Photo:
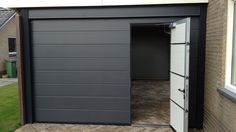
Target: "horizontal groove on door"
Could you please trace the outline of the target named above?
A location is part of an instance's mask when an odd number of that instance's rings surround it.
[[[129,110],[130,106],[129,105],[129,99],[125,98],[84,98],[63,97],[53,97],[47,96],[49,97],[35,97],[35,104],[36,108],[58,109],[80,109],[99,110]]]
[[[185,45],[187,43],[171,43],[171,45]]]
[[[38,20],[38,21],[36,20],[32,21],[33,29],[34,32],[47,31],[63,32],[64,31],[103,31],[122,30],[126,30],[129,28],[129,24],[128,23],[124,21],[114,20],[105,20],[107,19],[99,20],[92,20],[94,21],[83,19],[79,19],[81,20],[53,20],[47,21],[47,23],[44,22],[46,21]],[[71,26],[68,26],[69,25]]]
[[[41,33],[39,32],[48,33],[58,33],[58,32],[62,33],[66,32],[64,33],[73,33],[76,32],[74,33],[79,32],[77,33],[82,32],[90,32],[94,33],[99,32],[115,32],[113,31],[118,32],[127,31],[127,29],[123,30],[116,29],[118,30],[69,30],[57,31],[53,30],[41,31],[32,31],[32,33]]]
[[[106,111],[110,112],[108,111],[113,112],[127,112],[129,111],[117,110],[95,110],[83,109],[53,109],[41,108],[36,109],[39,110],[63,110],[61,111],[66,110],[70,111],[71,110],[71,111],[75,110],[82,111],[92,111],[90,112],[97,111]]]
[[[87,96],[106,97],[128,97],[130,93],[129,89],[127,89],[128,85],[123,84],[68,84],[70,85],[62,84],[34,84],[35,91],[34,92],[35,94],[33,95],[38,96]]]
[[[94,44],[94,46],[99,45],[130,45],[127,43],[80,43],[77,42],[73,43],[69,43],[71,44],[63,43],[49,43],[51,44],[47,43],[48,44],[35,43],[33,44],[40,46],[48,46],[46,45],[51,46],[58,46],[62,45],[63,47],[63,45],[70,46],[74,46],[79,45],[84,46],[89,45],[93,46]]]
[[[108,56],[113,57],[129,57],[129,46],[127,45],[109,45],[103,46],[105,45],[89,46],[80,45],[76,46],[71,46],[61,45],[59,46],[34,46],[33,49],[33,57],[104,57]]]
[[[113,59],[118,58],[129,58],[127,57],[112,57],[106,56],[108,57],[31,57],[34,59],[72,59],[76,58],[74,59],[85,58],[115,58]]]
[[[183,75],[170,71],[171,73],[179,76],[185,78],[187,76]]]
[[[42,95],[44,96],[36,96],[34,97],[41,98],[67,98],[78,99],[79,98],[84,99],[88,98],[89,99],[130,99],[127,97],[116,97],[110,96],[111,97],[106,97],[100,96],[102,97],[94,96],[63,96],[59,95],[55,96],[56,95],[51,96],[53,95],[47,95],[49,96]]]
[[[93,32],[89,32],[83,31],[85,32],[33,32],[32,41],[34,46],[36,44],[34,43],[47,44],[53,43],[64,44],[70,44],[70,43],[74,44],[75,42],[78,43],[90,43],[94,44],[98,43],[125,43],[129,42],[129,32],[127,31],[107,31]],[[104,39],[101,39],[102,38]]]
[[[58,110],[52,109],[53,110],[46,109],[48,110],[40,109],[35,109],[36,114],[35,119],[38,122],[63,122],[63,123],[67,122],[74,123],[72,122],[79,123],[120,123],[124,124],[125,123],[129,123],[130,117],[130,112],[128,111],[119,111],[113,110],[115,111],[110,111],[100,110],[92,111],[84,110],[86,111],[76,110],[63,110],[65,109],[60,110],[56,109]]]
[[[70,58],[66,59],[58,58],[34,58],[33,60],[34,66],[35,64],[34,68],[36,71],[43,70],[48,70],[52,71],[61,70],[75,70],[79,71],[80,70],[89,71],[89,70],[93,71],[97,71],[101,70],[108,71],[117,70],[115,71],[121,70],[119,71],[126,70],[129,68],[129,59],[127,58]]]
[[[109,71],[113,72],[114,71],[114,72],[121,71],[127,71],[129,70],[36,70],[36,72],[87,72],[85,71],[90,72],[109,72]]]
[[[117,85],[115,84],[120,85],[127,85],[127,83],[62,83],[64,82],[56,83],[48,83],[42,82],[44,83],[40,82],[35,82],[34,80],[34,84],[38,84],[51,85],[81,85],[79,84],[86,85],[90,84],[93,85],[106,84],[112,84]]]
[[[108,83],[124,83],[128,84],[129,82],[129,73],[126,71],[88,71],[70,72],[51,72],[53,71],[47,72],[39,72],[35,71],[34,76],[34,82],[41,83],[62,83],[60,82],[67,83]]]

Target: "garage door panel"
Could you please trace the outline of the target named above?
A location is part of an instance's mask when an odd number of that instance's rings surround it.
[[[59,110],[51,109],[52,110],[46,109],[37,109],[35,110],[37,114],[35,117],[35,119],[39,122],[53,122],[58,121],[56,122],[61,122],[66,123],[64,122],[87,123],[115,123],[120,124],[131,123],[129,122],[130,118],[130,112],[128,111],[100,111],[92,110],[94,111],[84,110],[61,110],[63,109]]]
[[[66,45],[71,44],[91,44],[96,45],[103,44],[121,43],[125,43],[129,42],[129,32],[126,30],[119,31],[121,30],[114,31],[98,30],[96,31],[88,31],[74,32],[70,31],[52,32],[33,32],[32,40],[34,45],[41,44],[46,44],[44,45],[51,44],[57,45],[60,44]]]
[[[126,88],[130,86],[123,84],[35,84],[34,87],[35,89],[34,94],[36,96],[87,96],[106,97],[129,97],[130,93],[130,90]]]
[[[170,125],[178,132],[184,132],[183,127],[184,129],[184,123],[185,111],[179,107],[179,106],[174,103],[175,102],[170,101],[170,116],[171,116],[176,118],[171,118],[170,121]]]
[[[33,57],[54,57],[58,58],[63,57],[128,57],[129,55],[129,46],[127,45],[99,45],[95,46],[93,45],[79,45],[61,46],[63,45],[57,46],[49,45],[45,46],[41,45],[39,46],[34,46],[33,51],[34,49]]]
[[[176,28],[173,28],[171,31],[171,43],[185,43],[186,39],[186,36],[185,35],[181,35],[185,33],[186,29],[186,24],[185,23],[181,23],[181,24],[176,25]]]
[[[184,89],[185,83],[185,78],[175,74],[171,73],[170,74],[170,84],[171,88],[170,93],[170,99],[176,103],[183,108],[184,108],[184,93],[180,92],[179,89]]]
[[[35,120],[37,122],[54,122],[99,123],[130,123],[130,74],[129,70],[130,64],[129,60],[130,52],[130,26],[127,22],[119,20],[96,19],[91,20],[87,19],[79,20],[72,19],[68,20],[32,20],[32,62],[34,72],[32,73],[33,77],[34,106]]]
[[[173,72],[179,74],[183,76],[185,75],[185,60],[181,58],[185,58],[185,45],[183,44],[179,44],[177,45],[171,45],[171,61],[170,68],[171,72]]]
[[[118,84],[116,83],[128,84],[129,82],[129,73],[126,71],[54,71],[56,72],[48,71],[36,71],[34,74],[34,82],[38,83],[57,84],[79,84],[81,83],[94,84],[113,83]]]
[[[130,106],[129,105],[129,99],[126,97],[116,97],[118,98],[110,97],[90,97],[72,96],[36,96],[35,101],[35,105],[37,108],[48,109],[71,109],[90,110],[129,110]]]
[[[126,30],[128,29],[130,25],[125,21],[122,20],[120,21],[116,19],[114,20],[102,19],[96,20],[90,21],[92,20],[81,19],[83,20],[51,20],[46,22],[41,20],[37,21],[37,20],[32,22],[33,27],[33,31],[85,31],[104,30]]]
[[[86,70],[84,71],[93,70],[106,70],[110,71],[115,70],[127,70],[129,67],[129,62],[128,58],[66,58],[68,59],[62,58],[34,58],[33,62],[35,65],[35,70],[58,70]]]

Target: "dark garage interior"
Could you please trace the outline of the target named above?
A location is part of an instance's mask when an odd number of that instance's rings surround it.
[[[132,98],[132,124],[157,125],[169,125],[170,116],[169,113],[170,110],[169,105],[170,91],[169,78],[170,56],[170,33],[168,25],[158,24],[140,24],[131,26],[131,70],[132,86],[131,90]]]

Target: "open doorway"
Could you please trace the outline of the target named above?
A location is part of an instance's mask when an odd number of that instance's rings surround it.
[[[158,24],[139,24],[131,26],[131,73],[132,85],[131,89],[132,97],[132,124],[151,125],[169,125],[170,123],[170,72],[170,30],[168,25]]]

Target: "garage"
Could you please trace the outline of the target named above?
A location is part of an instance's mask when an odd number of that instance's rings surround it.
[[[155,80],[160,82],[164,80],[168,83],[169,90],[167,92],[168,109],[173,112],[169,115],[170,121],[166,125],[170,125],[176,129],[181,131],[187,128],[202,128],[203,93],[204,57],[206,4],[180,4],[178,5],[113,6],[102,7],[38,8],[27,8],[21,9],[22,20],[21,31],[23,50],[22,56],[24,76],[25,111],[25,116],[26,122],[88,123],[91,124],[131,124],[135,121],[132,112],[135,108],[132,104],[132,99],[134,85],[141,82],[135,82],[135,80]],[[171,88],[176,86],[185,87],[187,89],[178,89],[181,94],[180,104],[172,100],[171,94]],[[175,126],[177,118],[183,120],[182,124]],[[179,80],[184,80],[184,84],[174,84]],[[184,115],[180,118],[175,115],[180,116],[178,110]],[[182,53],[184,55],[183,59],[175,57],[181,57]],[[162,44],[157,46],[155,42]],[[185,66],[178,64],[183,62]],[[188,96],[187,105],[185,100]],[[182,69],[184,72],[182,76]]]

